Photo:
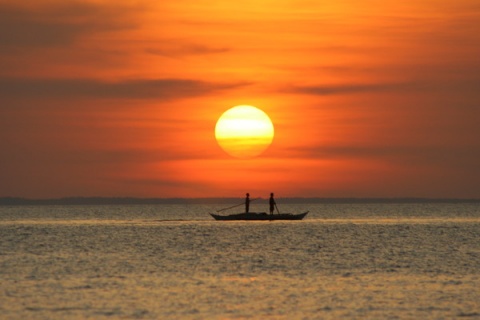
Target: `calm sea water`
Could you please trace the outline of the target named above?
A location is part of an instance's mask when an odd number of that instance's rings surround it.
[[[214,221],[207,213],[220,209],[223,205],[89,206],[32,206],[0,207],[0,319],[245,319],[480,319],[480,204],[322,204],[278,205],[282,212],[311,211],[304,221],[246,222],[230,222]],[[266,211],[264,205],[253,205],[253,210]]]

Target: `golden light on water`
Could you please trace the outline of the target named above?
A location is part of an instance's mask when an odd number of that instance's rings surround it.
[[[218,143],[225,152],[234,157],[243,159],[255,157],[263,153],[272,143],[274,136],[274,129],[272,121],[265,112],[253,106],[245,105],[241,105],[232,108],[224,112],[217,121],[215,129],[215,136]]]

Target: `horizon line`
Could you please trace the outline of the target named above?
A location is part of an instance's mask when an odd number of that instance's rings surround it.
[[[122,196],[114,197],[92,196],[74,196],[54,198],[40,198],[8,197],[0,197],[0,205],[84,205],[133,204],[206,204],[227,203],[231,201],[242,201],[244,197],[140,197]],[[276,199],[286,203],[426,203],[430,202],[435,203],[473,203],[480,202],[480,198],[446,198],[418,197],[305,197],[293,196],[291,197],[277,197]],[[257,200],[268,200],[268,198],[258,197]]]

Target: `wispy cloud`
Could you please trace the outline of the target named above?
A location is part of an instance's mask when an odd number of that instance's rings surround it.
[[[408,166],[433,166],[442,165],[446,167],[470,169],[478,173],[476,158],[477,160],[480,155],[480,150],[467,146],[446,145],[444,146],[417,146],[413,145],[377,145],[379,146],[368,145],[358,146],[354,145],[332,146],[312,146],[300,148],[293,148],[286,150],[285,155],[287,157],[326,159],[340,160],[342,159],[356,161],[356,160],[379,161],[398,164]]]
[[[187,79],[141,79],[127,80],[115,82],[103,82],[98,80],[88,79],[40,79],[0,78],[0,96],[4,98],[61,98],[112,98],[151,99],[155,98],[166,99],[179,99],[189,97],[207,95],[220,90],[227,90],[251,84],[246,82],[226,83],[218,83]]]
[[[374,93],[418,90],[424,87],[421,83],[415,82],[401,82],[397,83],[384,83],[362,84],[358,83],[334,85],[299,86],[294,85],[286,89],[287,92],[293,93],[315,95],[320,95],[324,96],[328,95],[347,94]]]
[[[204,45],[200,44],[190,43],[175,41],[165,41],[165,42],[157,46],[146,49],[146,52],[155,55],[172,58],[180,58],[185,56],[196,55],[203,55],[223,53],[231,50],[226,47],[211,47]]]
[[[121,6],[110,6],[90,4],[74,1],[59,5],[48,5],[28,7],[20,5],[12,5],[0,4],[0,49],[34,47],[46,47],[63,45],[67,45],[73,42],[81,36],[85,34],[89,34],[93,32],[101,32],[122,29],[132,28],[137,24],[131,19],[122,19],[127,11]]]

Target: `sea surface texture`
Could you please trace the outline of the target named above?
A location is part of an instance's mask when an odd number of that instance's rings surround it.
[[[0,319],[352,319],[480,319],[480,204],[317,204],[283,205],[278,201],[281,212],[311,212],[303,221],[272,221],[242,222],[214,221],[207,213],[222,209],[222,205],[46,206],[0,206]],[[253,210],[264,211],[268,208],[253,206]],[[235,213],[234,209],[222,213]]]

